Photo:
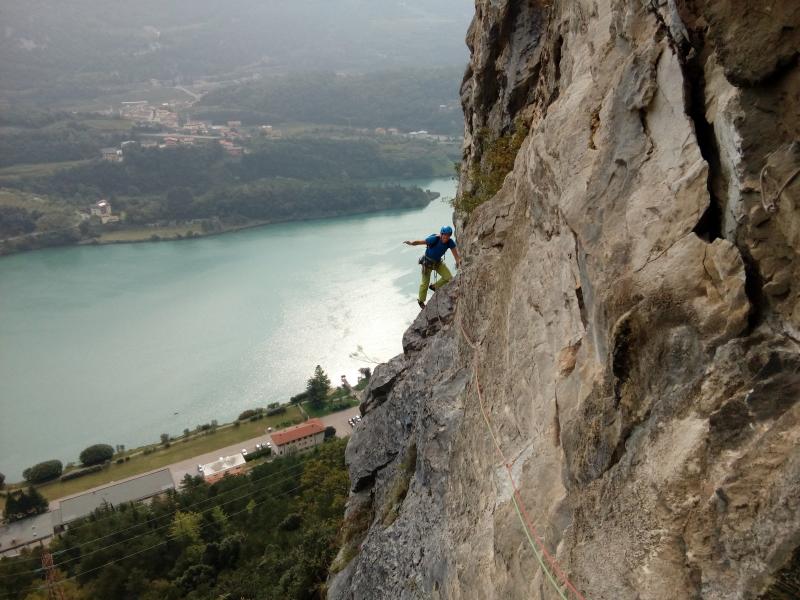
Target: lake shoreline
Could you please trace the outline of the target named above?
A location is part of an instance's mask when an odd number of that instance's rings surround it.
[[[49,244],[28,248],[8,247],[9,240],[0,239],[0,259],[18,254],[53,248],[60,248],[80,246],[96,246],[122,244],[135,244],[180,241],[217,236],[273,225],[319,221],[359,216],[363,216],[390,211],[422,210],[441,197],[439,193],[424,190],[428,196],[428,200],[418,205],[399,208],[383,207],[343,212],[339,211],[310,217],[295,217],[254,221],[239,225],[223,225],[221,230],[207,231],[194,231],[191,224],[148,228],[133,227],[107,232],[98,237],[82,239],[73,242]],[[140,233],[129,239],[103,239],[102,235],[108,235],[112,237],[116,234],[132,231]],[[182,230],[184,234],[163,235],[164,231],[172,232]],[[30,235],[44,237],[48,232]],[[22,243],[28,240],[22,238]]]
[[[76,456],[90,439],[134,447],[164,431],[177,432],[214,419],[229,421],[247,407],[287,401],[320,363],[334,376],[356,377],[365,360],[353,353],[362,346],[369,361],[384,361],[401,351],[400,336],[418,312],[418,251],[401,244],[404,239],[418,239],[451,222],[453,210],[446,201],[455,194],[455,181],[442,179],[407,182],[440,193],[441,198],[418,210],[394,209],[364,214],[254,226],[237,235],[207,237],[190,244],[109,243],[102,249],[87,245],[50,252],[26,252],[0,263],[3,300],[0,312],[0,406],[6,426],[0,428],[0,469],[9,481],[21,480],[21,467],[59,456]]]

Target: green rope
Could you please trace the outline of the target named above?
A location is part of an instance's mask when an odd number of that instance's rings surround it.
[[[512,498],[516,511],[522,525],[524,531],[538,562],[550,581],[553,587],[557,592],[562,600],[569,600],[545,564],[540,553],[538,551],[535,543],[531,536],[527,526],[526,525],[523,516],[517,503],[516,493],[512,493]]]

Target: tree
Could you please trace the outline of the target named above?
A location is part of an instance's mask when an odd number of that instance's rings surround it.
[[[190,189],[182,187],[183,188],[174,188],[168,191],[166,198],[167,209],[171,216],[177,218],[185,218],[190,212],[194,198]]]
[[[167,433],[162,433],[160,436],[160,440],[162,444],[166,445],[169,444],[170,438],[169,434]]]
[[[31,486],[26,491],[22,490],[17,490],[8,494],[6,501],[5,516],[8,521],[16,521],[31,516],[47,512],[48,508],[48,502],[37,489]]]
[[[182,541],[188,544],[197,543],[200,541],[200,528],[201,514],[190,512],[185,512],[177,511],[174,516],[170,531],[171,537]]]
[[[42,483],[57,478],[62,474],[63,468],[61,461],[55,460],[49,460],[37,464],[23,471],[23,476],[25,480],[31,483]]]
[[[330,389],[330,380],[327,375],[323,370],[320,365],[316,365],[314,373],[314,376],[308,380],[306,394],[312,406],[316,408],[321,408],[327,398]]]
[[[327,440],[333,438],[336,436],[336,429],[332,426],[328,426],[325,428],[325,432],[324,439]]]
[[[111,445],[105,444],[96,444],[86,448],[80,453],[79,458],[81,462],[84,466],[90,466],[102,463],[112,459],[114,454],[114,449]]]
[[[1,490],[4,486],[5,479],[5,475],[2,473],[0,473],[0,488]]]

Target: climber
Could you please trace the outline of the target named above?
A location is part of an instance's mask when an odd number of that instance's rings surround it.
[[[424,308],[428,290],[429,289],[435,292],[451,280],[453,277],[442,259],[448,248],[451,250],[456,263],[456,267],[460,266],[460,257],[457,250],[455,241],[451,237],[454,230],[449,226],[443,226],[438,234],[432,234],[424,240],[408,241],[403,242],[409,246],[426,245],[426,251],[418,261],[422,268],[422,280],[419,290],[418,303],[420,308]],[[429,285],[431,273],[435,270],[440,275],[441,279],[433,285]]]

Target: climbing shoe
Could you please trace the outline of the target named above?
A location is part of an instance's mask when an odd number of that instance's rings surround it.
[[[418,304],[421,310],[425,308],[425,303],[423,301],[419,300],[418,299]]]

